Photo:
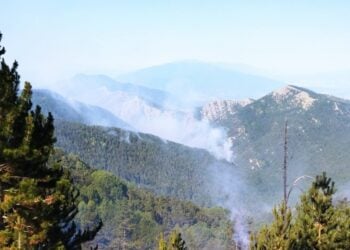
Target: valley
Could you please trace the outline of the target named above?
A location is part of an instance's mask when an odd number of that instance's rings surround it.
[[[200,147],[193,147],[139,131],[129,118],[127,123],[119,118],[120,112],[95,106],[69,101],[53,92],[41,90],[34,91],[34,101],[46,110],[51,110],[56,118],[55,124],[57,141],[56,146],[68,154],[73,154],[90,166],[113,174],[117,177],[134,184],[138,189],[144,189],[161,196],[188,201],[203,207],[222,207],[229,212],[227,216],[236,224],[233,228],[237,242],[248,242],[248,231],[269,220],[272,207],[280,201],[282,196],[283,132],[285,122],[288,120],[288,180],[290,184],[301,175],[314,176],[323,171],[327,172],[336,182],[343,196],[348,192],[346,186],[350,177],[347,170],[348,154],[341,148],[346,148],[350,140],[347,136],[350,122],[350,101],[322,94],[294,86],[286,86],[257,99],[233,100],[217,100],[208,102],[186,111],[175,111],[171,120],[174,126],[185,121],[177,113],[184,112],[191,120],[186,120],[186,128],[193,129],[192,124],[206,124],[208,130],[196,132],[203,137],[206,131],[220,131],[220,136],[212,142],[215,146],[211,148],[204,144]],[[301,192],[295,189],[290,198],[290,202],[295,205]],[[309,185],[310,181],[305,180],[298,185],[303,189]],[[109,126],[93,121],[102,121],[96,117],[104,117]],[[161,120],[159,114],[146,118],[155,121]],[[212,148],[224,150],[226,154],[217,154]],[[158,110],[165,110],[158,102]],[[116,108],[122,109],[126,106],[122,104]]]

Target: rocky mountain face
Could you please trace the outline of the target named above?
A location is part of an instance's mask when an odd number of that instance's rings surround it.
[[[232,143],[235,164],[243,168],[251,169],[251,182],[261,187],[261,192],[280,193],[281,189],[281,177],[283,161],[284,126],[288,120],[288,154],[289,182],[302,175],[308,175],[312,176],[326,170],[340,185],[346,183],[350,177],[349,165],[350,157],[348,151],[350,143],[350,102],[339,98],[315,93],[309,90],[294,86],[288,86],[271,93],[257,100],[238,105],[233,101],[212,102],[204,106],[201,111],[202,119],[206,119],[216,126],[221,126],[225,128]]]
[[[216,122],[216,121],[220,122],[222,120],[227,119],[227,116],[233,115],[243,108],[244,107],[250,104],[255,100],[252,99],[247,99],[239,101],[231,100],[216,100],[208,103],[203,106],[201,110],[201,116],[207,120],[211,122]]]

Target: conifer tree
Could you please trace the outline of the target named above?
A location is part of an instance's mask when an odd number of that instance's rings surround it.
[[[348,202],[344,201],[337,206],[334,205],[333,198],[335,191],[334,182],[323,173],[323,175],[317,176],[310,189],[306,193],[302,195],[300,203],[297,207],[295,216],[293,218],[290,211],[283,202],[279,210],[274,209],[274,220],[272,224],[261,229],[259,233],[251,237],[251,249],[280,249],[307,250],[350,249],[350,207]]]
[[[1,61],[0,72],[0,249],[54,249],[58,248],[73,249],[80,249],[81,243],[92,239],[101,227],[101,222],[93,230],[79,231],[72,220],[77,213],[76,200],[78,196],[78,192],[72,185],[68,174],[64,172],[59,164],[49,167],[47,163],[49,157],[53,150],[54,139],[54,120],[50,112],[46,118],[42,113],[39,106],[32,110],[31,98],[32,94],[31,85],[27,82],[19,95],[20,76],[17,72],[17,61],[10,68],[2,57],[6,50],[0,46],[0,57]],[[0,33],[0,42],[2,37]]]
[[[294,240],[293,247],[296,249],[339,249],[337,237],[339,230],[339,222],[336,216],[336,212],[332,198],[335,192],[334,182],[324,174],[320,176],[317,176],[308,192],[302,196],[300,205],[297,208],[297,214],[294,229]]]

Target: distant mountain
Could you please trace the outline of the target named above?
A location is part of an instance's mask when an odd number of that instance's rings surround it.
[[[34,105],[40,105],[44,113],[51,112],[54,116],[55,119],[59,119],[68,121],[81,123],[89,125],[96,125],[117,127],[132,130],[133,128],[125,122],[114,115],[110,112],[102,108],[95,106],[85,104],[67,99],[54,92],[48,90],[38,89],[33,90],[33,96],[32,100]]]
[[[235,70],[225,65],[186,61],[166,64],[147,68],[119,76],[118,80],[141,84],[148,87],[167,91],[177,96],[187,97],[193,101],[202,101],[207,98],[232,99],[239,99],[251,97],[260,97],[272,89],[285,85],[281,82],[264,77],[247,73],[244,73],[239,70]]]
[[[202,118],[210,121],[217,126],[222,126],[227,129],[229,138],[232,142],[234,155],[234,162],[241,167],[253,170],[250,177],[252,182],[261,187],[262,192],[275,193],[281,193],[281,178],[283,158],[284,124],[288,119],[288,126],[289,182],[301,175],[309,175],[314,176],[320,172],[325,171],[336,180],[339,185],[349,182],[350,178],[350,156],[349,152],[350,140],[350,101],[326,95],[319,94],[306,89],[294,86],[287,86],[250,103],[244,103],[233,110],[226,108],[225,103],[216,102],[208,104],[201,109]]]
[[[152,120],[158,119],[160,117],[171,117],[184,114],[173,109],[173,105],[175,102],[172,96],[166,92],[131,84],[120,83],[104,75],[84,75],[80,74],[65,82],[61,82],[58,86],[58,91],[67,97],[86,103],[104,108],[118,117],[127,122],[140,131],[152,132],[144,129],[146,123]]]

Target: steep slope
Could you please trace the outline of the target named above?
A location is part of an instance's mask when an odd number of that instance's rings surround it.
[[[244,170],[225,161],[219,161],[206,151],[201,149],[187,147],[183,145],[164,140],[155,136],[127,131],[119,129],[80,125],[81,124],[56,121],[56,128],[57,146],[66,152],[76,154],[85,162],[99,169],[108,171],[123,179],[132,183],[138,187],[147,189],[155,194],[190,201],[201,206],[220,206],[230,211],[230,218],[235,221],[239,220],[236,240],[240,242],[246,242],[249,237],[248,230],[245,224],[248,217],[259,212],[259,216],[254,217],[264,216],[266,211],[260,209],[266,202],[263,197],[259,196],[255,186],[247,184]]]
[[[68,121],[77,122],[90,125],[112,126],[127,129],[132,129],[132,127],[125,122],[114,115],[110,112],[102,108],[95,106],[85,104],[75,101],[69,100],[52,91],[40,89],[33,90],[33,105],[40,105],[42,108],[44,113],[50,112],[54,115],[55,119],[59,119]]]
[[[119,80],[140,84],[149,87],[168,91],[177,96],[191,97],[192,101],[202,101],[208,97],[221,98],[231,98],[238,99],[252,97],[260,97],[268,91],[283,86],[283,83],[263,77],[240,72],[218,64],[214,64],[191,61],[184,61],[180,62],[175,62],[147,68],[119,76]]]
[[[312,176],[326,170],[338,183],[343,184],[350,180],[349,162],[350,158],[347,149],[350,144],[350,102],[345,100],[325,95],[321,95],[306,89],[293,86],[288,86],[271,93],[234,112],[217,113],[218,119],[212,120],[215,124],[226,127],[232,142],[235,155],[235,163],[241,167],[252,169],[250,180],[261,188],[261,192],[274,193],[281,193],[281,175],[283,159],[283,134],[285,121],[288,120],[289,128],[288,134],[289,174],[289,183],[298,176],[307,174]],[[203,116],[207,114],[202,111]],[[212,117],[202,117],[208,119]]]

